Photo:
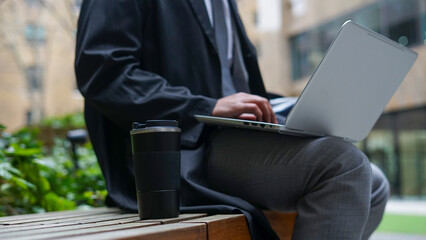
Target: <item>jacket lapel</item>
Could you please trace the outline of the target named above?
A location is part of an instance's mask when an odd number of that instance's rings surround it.
[[[213,27],[211,25],[205,5],[203,0],[188,0],[196,17],[209,41],[212,45],[217,52],[217,49],[215,40]]]

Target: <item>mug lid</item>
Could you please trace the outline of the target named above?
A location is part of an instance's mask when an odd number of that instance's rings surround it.
[[[165,127],[178,127],[178,121],[174,120],[147,120],[146,123],[146,127],[154,127],[158,126]]]
[[[178,121],[174,120],[147,120],[146,123],[133,122],[132,126],[132,130],[130,132],[131,135],[135,134],[153,132],[181,132],[180,128],[178,126]]]

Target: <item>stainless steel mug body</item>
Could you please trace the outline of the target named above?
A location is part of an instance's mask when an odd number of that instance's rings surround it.
[[[131,131],[132,149],[134,166],[134,170],[137,192],[138,208],[140,219],[169,218],[179,216],[180,190],[180,136],[181,130],[178,126],[177,121],[161,120],[148,121],[144,124],[134,123]]]

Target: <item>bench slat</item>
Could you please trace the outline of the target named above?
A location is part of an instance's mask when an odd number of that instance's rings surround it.
[[[206,225],[203,223],[172,223],[170,224],[157,225],[148,227],[131,229],[113,232],[85,235],[69,238],[66,239],[73,240],[110,240],[114,239],[127,240],[139,239],[160,240],[207,240]]]
[[[135,219],[137,222],[139,219],[136,214],[118,214],[120,215],[115,215],[96,217],[86,217],[88,218],[83,217],[80,219],[61,222],[57,222],[57,220],[47,221],[39,223],[31,223],[19,225],[13,225],[9,227],[0,228],[0,233],[3,233],[17,231],[25,231],[37,229],[49,228],[54,227],[58,227],[74,225],[88,224],[93,223],[109,221],[117,221],[131,219]]]
[[[6,223],[10,221],[22,220],[33,219],[37,219],[45,217],[56,216],[66,216],[87,215],[93,214],[108,213],[116,213],[122,211],[116,208],[111,208],[101,207],[99,208],[85,209],[77,210],[73,210],[57,211],[53,212],[37,213],[21,215],[16,215],[10,216],[0,217],[0,225]]]
[[[101,222],[86,224],[79,224],[64,226],[51,226],[47,228],[41,228],[29,230],[21,231],[14,231],[0,234],[3,239],[15,239],[19,237],[24,237],[28,236],[33,238],[37,235],[48,234],[57,232],[61,232],[65,235],[65,232],[74,232],[75,230],[79,230],[89,228],[97,228],[107,226],[123,224],[131,223],[135,223],[138,219],[133,217],[133,218],[121,220],[116,220]],[[149,225],[149,223],[146,224]]]
[[[195,219],[207,216],[207,214],[205,213],[193,213],[189,214],[180,214],[179,217],[175,218],[156,219],[140,220],[140,222],[156,222],[156,223],[160,222],[161,224],[165,224],[176,223],[188,220]]]
[[[43,225],[25,224],[17,226],[13,225],[12,227],[0,228],[0,234],[5,233],[13,232],[22,231],[28,232],[28,234],[32,234],[31,230],[36,230],[52,228],[60,228],[68,226],[79,225],[80,227],[96,223],[102,223],[98,226],[104,225],[108,225],[125,223],[130,222],[141,222],[148,223],[165,224],[178,222],[206,216],[206,214],[182,214],[177,218],[160,219],[152,220],[140,220],[138,214],[121,214],[117,215],[107,216],[101,217],[87,218],[83,217],[80,219],[67,222],[63,222],[59,223],[55,222],[49,222]],[[50,232],[55,230],[45,230],[43,231]]]
[[[191,220],[182,222],[183,223],[202,223],[206,224],[208,232],[207,232],[209,240],[249,240],[251,239],[246,220],[243,214],[229,214],[225,215],[215,215]]]
[[[61,222],[62,221],[66,221],[86,216],[111,216],[123,213],[122,211],[118,209],[114,209],[109,212],[93,212],[89,211],[87,212],[81,212],[74,214],[69,213],[64,215],[57,214],[50,216],[41,216],[38,218],[28,218],[11,220],[0,223],[1,225],[6,226],[23,224],[32,223],[38,223],[52,220]]]
[[[83,228],[70,231],[57,232],[37,234],[38,235],[27,235],[19,237],[13,237],[13,239],[18,240],[36,240],[58,238],[68,238],[74,236],[90,234],[115,231],[127,229],[136,228],[140,228],[155,225],[159,225],[159,223],[140,223],[135,222],[131,223],[128,223],[115,225],[95,227],[90,228],[86,228],[82,225]]]
[[[22,221],[18,220],[13,221],[9,222],[1,227],[0,229],[13,227],[17,226],[32,225],[55,224],[65,223],[67,222],[76,221],[79,219],[93,216],[100,217],[113,217],[118,215],[121,213],[108,213],[104,214],[87,215],[69,216],[58,216],[45,218],[35,219],[27,219]]]

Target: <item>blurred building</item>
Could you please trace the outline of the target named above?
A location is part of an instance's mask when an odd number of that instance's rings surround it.
[[[322,58],[329,45],[344,22],[351,19],[400,43],[411,48],[419,54],[417,61],[387,106],[385,111],[366,140],[358,144],[370,158],[384,170],[392,185],[393,194],[401,196],[421,196],[426,197],[426,0],[354,0],[348,1],[330,0],[238,0],[239,9],[250,37],[257,48],[263,77],[268,91],[289,96],[298,96]]]
[[[0,123],[5,125],[10,132],[26,125],[36,123],[46,117],[61,115],[72,112],[82,111],[83,99],[76,89],[75,76],[73,67],[75,43],[76,23],[79,11],[81,0],[2,0],[0,6]]]

